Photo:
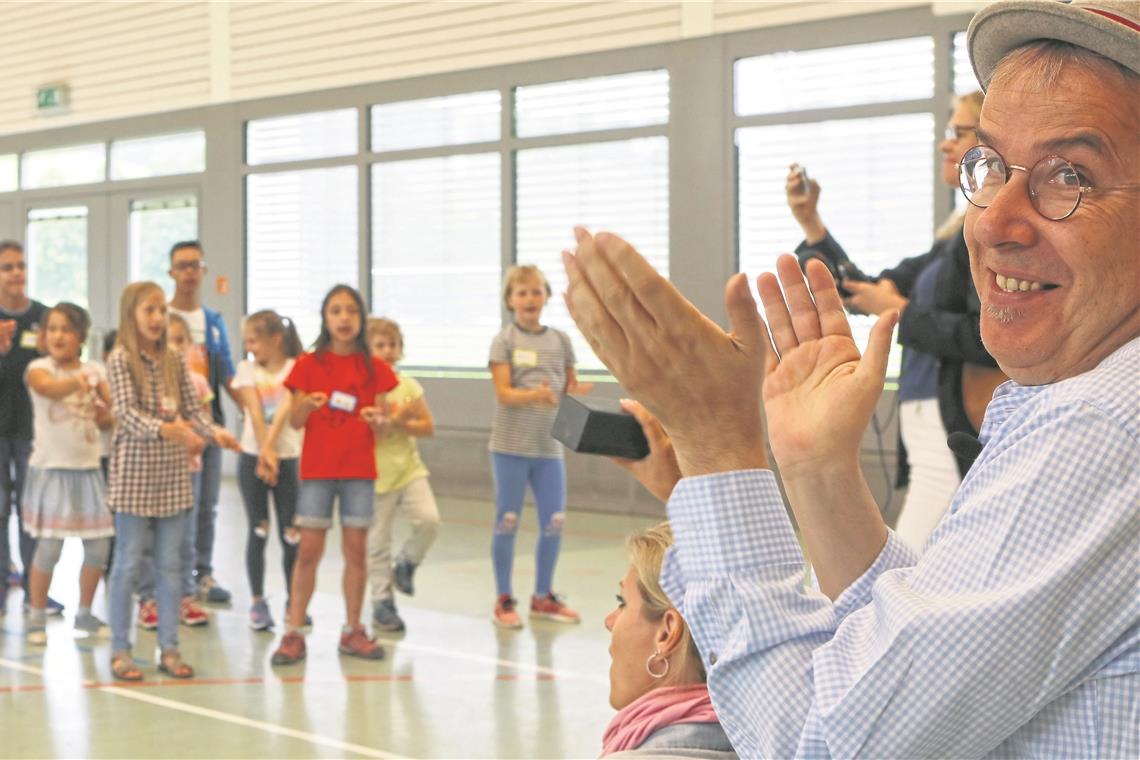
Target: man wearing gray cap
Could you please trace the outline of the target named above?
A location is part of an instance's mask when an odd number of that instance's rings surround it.
[[[982,341],[1012,380],[999,388],[986,414],[978,457],[920,560],[885,527],[858,466],[859,443],[881,391],[895,315],[881,317],[863,358],[855,346],[833,283],[823,264],[809,265],[805,282],[792,256],[757,281],[769,328],[760,324],[743,274],[725,288],[731,334],[704,317],[619,237],[578,230],[578,251],[563,256],[571,280],[566,299],[582,331],[618,379],[661,423],[639,410],[654,452],[634,470],[656,493],[666,494],[676,544],[662,567],[662,585],[689,623],[704,659],[714,708],[741,757],[1140,757],[1140,611],[1136,594],[1140,548],[1140,1],[1016,1],[989,5],[969,25],[970,59],[987,92],[975,146],[961,158],[961,186],[970,204],[964,224],[972,272],[982,303]],[[760,382],[770,445],[823,593],[803,589],[802,555],[770,468],[758,395],[748,376]]]

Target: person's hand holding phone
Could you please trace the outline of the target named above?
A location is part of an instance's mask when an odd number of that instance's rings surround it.
[[[826,236],[826,229],[818,212],[818,203],[821,191],[819,183],[809,178],[806,169],[797,163],[792,163],[786,179],[785,191],[788,204],[793,216],[801,227],[808,243],[814,243]]]

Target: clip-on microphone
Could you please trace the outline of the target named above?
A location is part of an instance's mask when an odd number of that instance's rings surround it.
[[[952,432],[947,439],[947,445],[955,455],[970,468],[983,450],[983,445],[977,437],[964,432]]]

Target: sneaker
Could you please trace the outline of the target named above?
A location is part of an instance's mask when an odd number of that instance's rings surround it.
[[[201,600],[208,603],[219,604],[229,603],[232,597],[231,593],[227,590],[220,586],[212,576],[207,575],[201,577],[198,584],[198,595]]]
[[[405,630],[405,623],[399,615],[393,598],[379,600],[373,604],[373,626],[385,631],[398,632]]]
[[[26,630],[25,639],[28,644],[38,646],[44,646],[47,642],[47,638],[46,629],[42,627],[31,627]]]
[[[46,615],[50,617],[55,617],[62,616],[65,606],[52,598],[48,596],[46,607]],[[31,606],[25,593],[23,608],[25,613],[31,610]]]
[[[75,629],[85,632],[90,636],[106,635],[108,628],[106,624],[92,613],[76,614],[74,625]]]
[[[410,596],[414,595],[413,578],[417,565],[407,560],[400,560],[395,565],[393,569],[392,578],[394,586],[402,593]]]
[[[552,592],[542,597],[531,596],[530,616],[562,623],[576,624],[580,622],[580,617],[578,613],[563,603],[560,598]]]
[[[182,599],[180,611],[180,622],[184,625],[194,627],[208,624],[209,620],[208,614],[201,608],[191,595]]]
[[[512,597],[508,594],[504,594],[499,596],[496,602],[493,615],[493,623],[497,626],[510,629],[521,629],[523,626],[522,620],[516,610],[517,600]]]
[[[293,664],[306,658],[306,647],[304,635],[296,631],[290,631],[284,635],[277,649],[271,656],[271,665],[286,665]]]
[[[341,654],[368,660],[378,660],[384,658],[384,648],[373,639],[369,637],[363,627],[357,627],[348,633],[342,633],[339,641],[338,650]]]
[[[152,631],[157,629],[158,623],[157,604],[155,600],[148,600],[144,601],[140,601],[137,618],[137,625],[145,630]]]
[[[264,599],[253,603],[250,608],[249,615],[249,622],[250,628],[256,631],[266,631],[270,629],[274,626],[274,621],[271,615],[268,604]]]

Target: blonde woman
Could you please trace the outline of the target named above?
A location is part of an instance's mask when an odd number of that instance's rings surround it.
[[[977,436],[981,417],[996,385],[1005,379],[980,341],[980,302],[970,274],[968,253],[962,231],[963,215],[955,211],[942,226],[930,251],[904,260],[867,283],[844,278],[840,284],[849,295],[844,300],[849,309],[876,316],[892,310],[900,311],[898,341],[904,348],[898,393],[901,441],[898,485],[908,485],[907,497],[896,524],[896,533],[919,551],[946,511],[970,462],[956,459],[945,443],[949,432],[962,432]],[[803,182],[794,165],[786,184],[787,201],[806,238],[796,250],[798,257],[817,255],[826,260],[845,261],[847,255],[826,229],[817,209],[821,186],[814,181]],[[983,100],[983,93],[975,92],[958,99],[939,148],[941,181],[957,190],[961,155],[979,142],[976,132]]]
[[[610,704],[618,711],[604,733],[602,757],[670,756],[724,760],[737,757],[716,717],[707,691],[705,670],[689,628],[660,585],[659,578],[666,551],[674,543],[669,524],[665,522],[627,538],[630,564],[619,584],[618,605],[605,619],[606,628],[611,632]]]

